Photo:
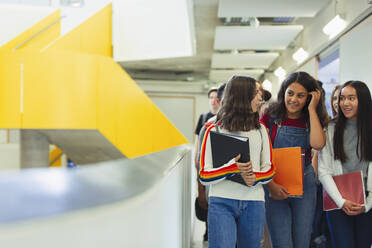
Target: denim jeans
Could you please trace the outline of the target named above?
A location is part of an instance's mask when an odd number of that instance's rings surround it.
[[[209,248],[235,248],[236,243],[238,247],[251,248],[260,248],[260,242],[263,236],[265,217],[265,207],[263,201],[252,201],[238,200],[216,197],[210,197],[209,201],[208,222],[208,228]]]
[[[304,187],[303,198],[292,198],[290,197],[284,200],[275,200],[270,197],[267,191],[266,198],[266,211],[267,221],[273,248],[298,248],[309,247],[315,210],[316,196],[316,186],[315,175],[312,165],[305,167],[303,185]]]
[[[316,191],[317,193],[315,174],[312,166],[308,157],[306,155],[303,182],[303,198],[294,198],[290,197],[284,200],[275,200],[270,197],[267,189],[265,189],[265,199],[267,224],[269,229],[271,239],[273,248],[306,248],[310,247],[310,243],[311,235],[316,203]],[[280,126],[279,124],[273,147],[275,148],[290,147],[295,147],[299,146],[303,149],[310,149],[310,144],[309,131],[304,128],[285,126]]]
[[[372,210],[366,213],[361,214],[354,216],[349,216],[344,213],[343,210],[335,210],[326,212],[327,218],[329,225],[331,234],[332,242],[333,247],[338,248],[370,248],[372,244]]]

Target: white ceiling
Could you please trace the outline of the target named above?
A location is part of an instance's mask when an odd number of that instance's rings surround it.
[[[332,0],[187,0],[193,3],[193,18],[195,33],[196,54],[192,56],[172,58],[160,58],[147,60],[119,61],[120,65],[135,79],[169,80],[214,80],[218,81],[225,80],[233,73],[239,73],[251,75],[258,77],[265,71],[272,71],[272,65],[281,55],[283,50],[293,45],[303,29],[302,24],[311,23],[311,19],[315,17],[318,12],[329,4]],[[38,5],[60,1],[58,0],[0,0],[0,3],[16,3],[21,4],[32,3]],[[251,17],[257,17],[261,22],[257,28],[250,26],[249,22],[242,20]],[[284,23],[275,19],[277,17],[284,17],[290,20]],[[227,22],[227,17],[235,18],[235,22]],[[174,16],[168,20],[171,21],[178,16]],[[155,36],[149,36],[150,41]],[[85,0],[86,3],[93,0]],[[252,71],[247,69],[257,69]]]
[[[0,47],[19,35],[34,25],[39,22],[48,15],[57,10],[49,7],[37,6],[32,6],[14,5],[2,4],[0,8],[0,31],[1,29],[0,38]]]
[[[215,68],[219,69],[224,68],[261,68],[268,69],[273,62],[279,55],[279,53],[266,53],[240,53],[236,54],[222,53],[216,53],[212,55],[212,63],[211,67],[215,69]]]
[[[31,5],[38,6],[36,5],[43,6],[50,6],[50,4],[51,0],[0,0],[0,3],[3,4],[18,4],[27,5]]]
[[[219,0],[218,17],[286,17],[314,17],[319,10],[326,5],[328,1],[324,0]]]
[[[209,77],[210,80],[215,81],[219,83],[225,82],[232,76],[237,74],[242,75],[246,75],[250,76],[254,78],[259,78],[264,72],[264,70],[262,69],[242,70],[216,70],[212,69],[210,72]]]
[[[282,25],[272,26],[266,25],[268,26],[260,26],[256,28],[248,26],[220,26],[216,28],[216,31],[214,43],[214,50],[230,50],[234,49],[249,50],[284,50],[295,37],[302,31],[303,27],[299,25]]]

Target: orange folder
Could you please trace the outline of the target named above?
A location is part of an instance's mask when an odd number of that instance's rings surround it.
[[[289,193],[290,196],[303,196],[303,163],[301,155],[301,147],[291,147],[289,148],[279,148],[273,149],[273,163],[276,169],[276,173],[274,177],[274,181],[279,184],[285,187]]]

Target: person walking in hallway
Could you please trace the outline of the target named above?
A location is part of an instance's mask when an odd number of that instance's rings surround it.
[[[199,175],[200,181],[205,185],[210,185],[208,219],[208,235],[210,248],[235,248],[236,243],[238,247],[259,248],[263,234],[265,218],[264,193],[262,185],[270,181],[274,174],[274,168],[271,162],[271,146],[266,128],[259,121],[258,110],[262,100],[260,90],[253,78],[246,76],[232,76],[226,86],[221,107],[217,115],[217,122],[207,127],[202,144]],[[213,165],[210,135],[211,131],[232,135],[248,137],[249,141],[250,162],[239,162],[240,154],[235,157],[225,164]],[[242,177],[245,185],[226,179],[229,177],[239,173]]]
[[[326,212],[331,234],[333,247],[338,248],[370,248],[372,244],[372,167],[372,115],[372,108],[371,95],[367,85],[360,81],[348,81],[341,87],[338,102],[338,117],[329,123],[326,134],[327,145],[321,150],[319,157],[319,178],[324,188],[340,209]],[[344,174],[355,171],[362,171],[366,192],[366,204],[362,205],[348,199],[344,199],[337,188],[332,176]]]
[[[305,153],[305,161],[303,179],[303,194],[302,198],[294,197],[289,197],[289,193],[286,188],[275,182],[275,177],[271,182],[266,185],[266,212],[267,222],[272,243],[273,248],[306,248],[310,246],[310,241],[316,201],[316,181],[311,159],[311,148],[319,150],[325,145],[325,135],[323,131],[323,127],[328,119],[324,104],[324,97],[321,93],[321,87],[315,79],[305,72],[296,72],[289,75],[283,82],[277,96],[277,101],[270,105],[261,120],[269,130],[271,140],[273,148],[294,147],[300,147]]]

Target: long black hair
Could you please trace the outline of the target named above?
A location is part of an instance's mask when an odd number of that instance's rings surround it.
[[[358,81],[348,81],[341,87],[340,92],[347,86],[351,86],[356,90],[358,102],[357,117],[357,134],[358,132],[356,152],[361,161],[372,161],[372,132],[371,134],[372,126],[372,108],[371,95],[368,86],[364,82]],[[344,131],[347,119],[343,113],[340,107],[340,97],[338,103],[338,116],[336,120],[333,142],[334,150],[334,158],[336,161],[338,159],[342,162],[346,162],[347,156],[344,150]]]
[[[342,85],[337,85],[333,90],[331,96],[330,102],[332,111],[333,118],[336,118],[337,114],[337,110],[334,108],[333,103],[333,99],[337,90],[339,90],[340,90],[341,86]],[[338,96],[340,95],[340,91],[339,91]]]
[[[229,80],[225,88],[224,93],[221,104],[221,107],[217,114],[217,119],[221,124],[221,126],[229,131],[248,131],[252,129],[257,129],[260,127],[259,120],[259,116],[258,112],[253,112],[251,105],[251,102],[254,98],[258,92],[256,84],[257,81],[253,78],[248,76],[238,75],[233,75]]]
[[[284,121],[287,117],[287,110],[285,104],[285,93],[288,87],[293,83],[298,83],[304,87],[309,93],[313,91],[318,90],[322,93],[318,104],[316,110],[322,127],[324,127],[329,118],[325,106],[325,97],[323,93],[324,91],[318,81],[311,76],[307,73],[302,71],[292,73],[285,79],[281,85],[280,89],[277,96],[277,101],[269,106],[268,111],[269,114],[276,117],[280,119],[280,121]],[[302,114],[305,118],[309,124],[309,117],[308,106],[310,102],[308,101],[302,110]]]

